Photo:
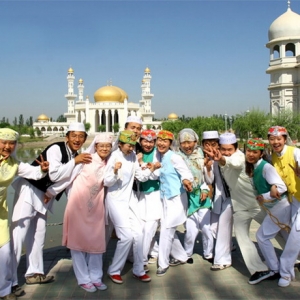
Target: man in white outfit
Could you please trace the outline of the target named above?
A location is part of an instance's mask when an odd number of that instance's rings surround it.
[[[214,262],[210,269],[213,271],[223,270],[231,266],[232,262],[231,252],[233,219],[232,218],[233,213],[232,210],[232,206],[229,189],[222,175],[217,161],[207,161],[206,157],[205,177],[207,184],[214,184],[214,190],[211,220],[211,230],[213,235],[216,240],[215,245]],[[204,150],[210,147],[219,149],[219,135],[217,131],[204,131],[203,136],[202,143]]]
[[[256,284],[274,275],[273,273],[268,270],[267,266],[263,263],[253,242],[250,238],[249,233],[250,223],[254,220],[261,224],[265,216],[265,212],[261,210],[255,196],[256,190],[252,185],[248,175],[245,172],[245,156],[238,148],[236,137],[233,133],[225,133],[220,136],[219,144],[221,149],[217,150],[205,151],[216,161],[218,161],[223,175],[230,189],[231,197],[233,208],[233,218],[236,238],[240,248],[243,258],[251,276],[248,282],[250,284]]]
[[[87,137],[83,123],[71,123],[66,134],[66,142],[60,142],[52,144],[45,149],[42,153],[43,157],[49,161],[49,171],[47,176],[41,180],[28,180],[21,178],[17,179],[13,184],[15,191],[15,198],[12,219],[12,230],[13,246],[15,254],[13,262],[14,281],[12,285],[17,285],[18,280],[17,275],[17,267],[20,261],[23,243],[25,242],[27,259],[27,270],[25,276],[27,284],[41,284],[53,281],[54,276],[44,276],[43,255],[43,251],[46,229],[47,215],[47,211],[52,209],[53,199],[50,201],[45,195],[46,189],[55,183],[61,182],[62,183],[70,178],[72,171],[76,164],[81,163],[91,163],[91,155],[86,153],[78,155],[77,151],[81,148]],[[55,198],[58,200],[62,194],[60,194]]]

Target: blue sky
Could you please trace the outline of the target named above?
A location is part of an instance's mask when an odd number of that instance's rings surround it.
[[[169,113],[174,112],[180,116],[209,116],[213,114],[224,114],[233,115],[244,112],[249,108],[258,108],[269,112],[269,95],[267,89],[270,79],[265,72],[269,63],[269,50],[264,46],[268,41],[268,30],[272,22],[287,10],[287,1],[283,0],[247,1],[203,0],[187,1],[66,1],[6,1],[0,0],[0,100],[1,104],[0,117],[8,117],[12,123],[14,117],[23,114],[25,119],[32,115],[35,120],[42,112],[55,119],[67,110],[67,100],[63,97],[67,92],[67,69],[72,66],[76,78],[75,87],[81,77],[84,81],[84,93],[92,99],[95,91],[106,84],[111,79],[113,84],[125,90],[129,96],[129,101],[138,102],[141,98],[141,81],[147,66],[151,69],[151,89],[154,94],[152,108],[158,118],[166,117]],[[300,13],[300,1],[292,0],[291,7],[294,12]]]

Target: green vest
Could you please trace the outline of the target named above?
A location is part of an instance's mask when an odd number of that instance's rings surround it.
[[[141,191],[145,193],[151,193],[151,192],[159,190],[160,184],[159,180],[149,180],[145,182],[140,182],[140,191]],[[147,163],[149,162],[153,162],[153,158],[155,151],[156,148],[153,148],[152,152],[146,153],[143,152],[143,162]]]

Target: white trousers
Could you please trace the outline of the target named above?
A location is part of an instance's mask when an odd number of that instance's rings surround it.
[[[96,254],[83,252],[71,249],[72,262],[74,271],[78,284],[78,285],[82,284],[93,283],[101,283],[103,274],[103,257],[102,259],[103,254]]]
[[[213,249],[214,243],[212,234],[210,228],[211,212],[209,208],[200,209],[188,217],[186,223],[185,228],[186,226],[186,231],[184,239],[184,248],[186,252],[188,257],[192,257],[194,246],[195,241],[200,230],[202,234],[202,238],[203,254],[205,258],[212,258],[213,254]]]
[[[25,241],[27,264],[27,270],[25,276],[30,276],[36,274],[34,273],[44,274],[43,256],[43,252],[46,230],[47,214],[44,215],[36,211],[33,206],[25,202],[23,198],[21,198],[15,204],[12,217],[12,235],[14,252],[15,256],[13,258],[13,266],[14,278],[13,285],[17,284],[17,269],[22,253],[22,246]]]
[[[250,225],[253,219],[261,224],[265,216],[265,212],[258,208],[254,208],[247,210],[237,211],[233,213],[234,226],[236,238],[238,243],[245,263],[251,275],[257,272],[261,271],[265,271],[268,269],[261,259],[255,246],[253,242],[250,237],[249,232]]]
[[[291,210],[290,205],[287,198],[283,198],[282,200],[278,202],[275,206],[270,209],[269,210],[272,215],[275,219],[274,218],[274,222],[271,217],[267,214],[263,222],[259,228],[256,234],[257,241],[261,251],[263,255],[270,270],[277,272],[279,271],[279,261],[275,252],[274,246],[271,241],[272,237],[273,239],[281,229],[275,222],[278,222],[289,225],[290,221]]]
[[[158,225],[158,220],[154,220],[152,221],[145,221],[143,225],[143,261],[144,265],[147,265],[148,263],[148,255],[150,251],[154,246],[156,241],[155,239],[155,235]]]
[[[159,242],[159,243],[158,266],[162,268],[167,268],[169,265],[169,259],[170,255],[176,259],[177,259],[183,262],[187,261],[188,257],[176,233],[176,230],[177,226],[169,228],[165,228],[164,222],[161,222],[161,228]]]
[[[230,199],[226,199],[222,204],[221,212],[220,214],[216,214],[212,212],[211,217],[211,223],[212,223],[211,227],[212,233],[216,240],[215,244],[214,259],[214,264],[223,265],[231,264],[232,262],[231,252],[232,238],[233,219],[232,217],[233,213]]]
[[[10,294],[11,293],[12,283],[12,270],[11,251],[11,247],[10,242],[8,242],[0,248],[0,269],[1,267],[0,274],[0,297],[3,297]]]
[[[295,277],[294,268],[294,264],[298,256],[300,249],[300,203],[297,199],[293,197],[293,201],[291,204],[291,231],[289,235],[283,252],[280,258],[280,273],[281,277],[286,277],[290,279],[294,279]]]
[[[143,239],[142,232],[141,223],[136,216],[133,211],[130,210],[130,228],[126,227],[121,227],[115,226],[116,235],[119,239],[116,247],[112,263],[108,269],[108,274],[113,275],[120,275],[123,268],[126,262],[126,260],[131,249],[132,246],[133,250],[133,274],[140,276],[145,274],[143,263]]]

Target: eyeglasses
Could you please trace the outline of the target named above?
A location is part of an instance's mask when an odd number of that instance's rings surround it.
[[[70,135],[69,137],[73,140],[77,139],[82,140],[83,140],[87,137],[84,135]]]

